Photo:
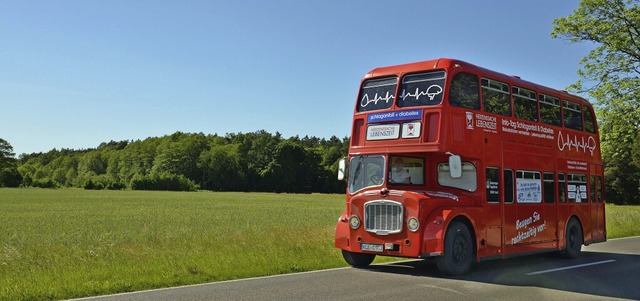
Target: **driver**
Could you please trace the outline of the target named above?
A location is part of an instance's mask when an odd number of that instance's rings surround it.
[[[405,169],[405,165],[403,159],[401,158],[396,158],[392,164],[392,170],[390,178],[391,183],[398,183],[411,184],[411,176],[408,169]]]

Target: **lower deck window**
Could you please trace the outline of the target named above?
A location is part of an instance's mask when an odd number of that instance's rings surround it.
[[[542,187],[541,176],[540,172],[532,171],[528,171],[518,170],[516,173],[516,181],[517,203],[542,203]]]
[[[582,203],[588,203],[587,188],[587,176],[583,174],[568,174],[567,197],[569,202]]]
[[[450,168],[448,163],[440,163],[438,166],[438,184],[442,186],[452,187],[462,189],[468,191],[476,191],[477,187],[477,175],[475,166],[469,162],[462,162],[462,176],[459,178],[452,178],[450,174]]]

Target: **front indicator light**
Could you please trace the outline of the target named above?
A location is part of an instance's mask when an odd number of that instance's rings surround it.
[[[360,219],[356,216],[354,215],[350,217],[349,222],[350,227],[355,230],[355,229],[359,228],[360,224]]]
[[[407,226],[410,231],[415,232],[419,229],[419,222],[417,218],[413,217],[409,219],[407,223]]]

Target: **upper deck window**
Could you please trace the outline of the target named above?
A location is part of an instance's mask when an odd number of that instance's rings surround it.
[[[449,92],[449,102],[451,106],[464,108],[478,110],[480,109],[480,103],[478,79],[477,75],[463,72],[454,75]]]
[[[564,126],[567,128],[577,130],[583,130],[582,113],[580,104],[568,101],[563,101],[563,108]]]
[[[357,111],[361,112],[377,110],[390,108],[395,99],[395,93],[398,81],[396,77],[389,77],[391,78],[372,79],[364,81],[361,89],[359,95]]]
[[[443,71],[435,71],[437,72],[433,72],[405,75],[402,80],[401,90],[401,94],[398,99],[398,107],[409,107],[441,104],[444,92],[445,72]]]
[[[482,78],[481,82],[482,86],[482,99],[484,111],[505,116],[511,116],[511,111],[510,92],[508,84],[485,78]]]
[[[514,109],[515,117],[525,120],[532,121],[538,121],[538,107],[537,102],[536,93],[533,91],[518,87],[513,87],[512,91],[514,103]]]
[[[540,112],[540,118],[542,122],[548,124],[556,126],[561,126],[561,115],[560,102],[559,98],[542,94],[539,94]]]

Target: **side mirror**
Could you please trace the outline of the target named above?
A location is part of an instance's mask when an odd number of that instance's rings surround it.
[[[347,159],[343,158],[339,160],[338,165],[338,180],[342,181],[343,180],[346,178],[346,160]]]
[[[449,160],[450,174],[451,178],[461,178],[462,176],[462,165],[461,158],[459,155],[455,155],[451,153],[446,153],[450,155]]]

